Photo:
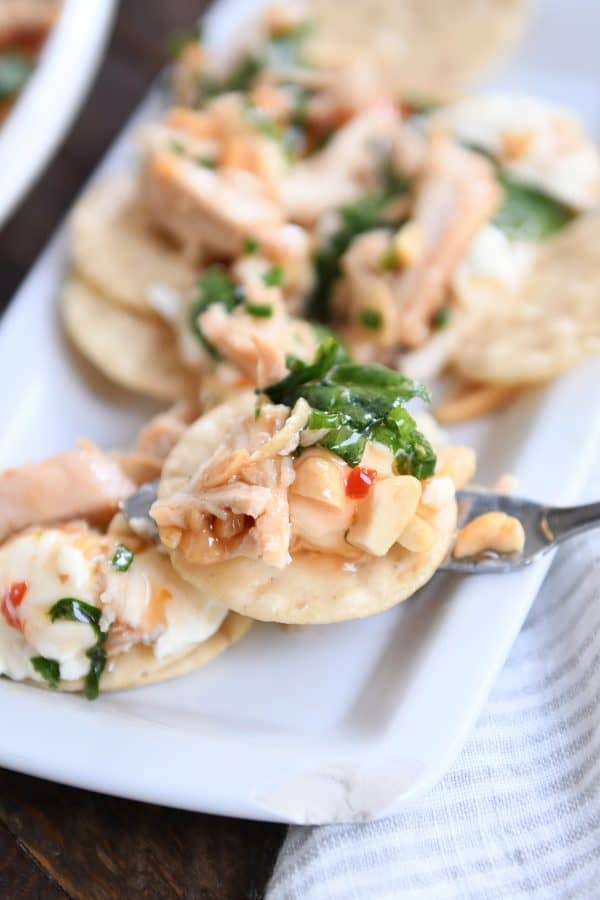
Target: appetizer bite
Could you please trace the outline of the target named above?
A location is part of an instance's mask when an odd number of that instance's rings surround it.
[[[136,481],[155,476],[183,421],[179,413],[161,417],[145,428],[136,451],[107,456],[89,444],[40,463],[0,472],[0,674],[18,681],[26,680],[65,691],[82,691],[91,700],[101,691],[129,688],[182,675],[209,661],[246,633],[251,622],[233,614],[217,600],[209,599],[175,573],[165,552],[150,539],[146,540],[131,531],[118,511],[118,504],[136,489]]]
[[[333,4],[314,2],[314,23],[292,6],[270,12],[233,55],[216,55],[194,35],[181,47],[173,81],[177,105],[142,132],[137,177],[97,184],[78,204],[70,224],[74,271],[63,293],[63,318],[72,341],[103,373],[124,386],[160,398],[194,397],[206,409],[242,389],[272,383],[284,375],[286,353],[309,361],[317,344],[311,321],[331,328],[359,363],[379,362],[417,380],[449,375],[435,390],[458,381],[459,393],[435,407],[440,421],[451,422],[485,413],[514,398],[523,385],[552,378],[600,348],[599,240],[600,156],[595,145],[570,113],[532,98],[491,95],[466,98],[445,106],[410,98],[410,82],[389,75],[389,54],[372,49],[349,54],[319,53],[333,34]],[[452,68],[445,52],[467,64],[466,35],[424,57],[423,81],[414,66],[415,86],[430,84],[437,62],[445,73]],[[479,3],[457,17],[456,27],[484,40],[487,34]],[[508,35],[520,15],[521,3],[490,5],[505,24],[493,33]],[[410,4],[385,4],[385,16],[406,18],[401,33],[412,34]],[[350,15],[339,28],[354,29]]]
[[[454,97],[476,75],[489,66],[514,45],[527,21],[528,0],[464,0],[454,9],[439,0],[361,0],[356,0],[341,14],[337,0],[308,0],[307,7],[315,22],[313,55],[322,62],[341,55],[346,59],[365,58],[398,93],[411,97]]]
[[[400,602],[428,581],[449,551],[456,524],[455,481],[462,483],[473,475],[474,457],[469,451],[446,449],[442,464],[404,405],[414,398],[427,399],[427,391],[420,385],[382,366],[352,364],[333,337],[322,341],[312,363],[288,357],[288,374],[278,382],[228,401],[205,414],[187,430],[166,460],[159,486],[159,498],[150,511],[176,571],[210,597],[252,618],[293,623],[326,623],[374,614]]]
[[[600,349],[599,257],[600,217],[600,157],[598,149],[573,115],[558,106],[529,97],[495,94],[465,99],[431,117],[431,128],[450,132],[456,139],[492,160],[504,199],[494,218],[476,236],[455,277],[454,288],[462,303],[468,307],[460,334],[460,344],[451,361],[456,371],[467,378],[504,387],[549,380]]]
[[[0,123],[4,120],[24,87],[34,69],[38,55],[57,17],[60,4],[51,0],[4,0],[0,5]]]

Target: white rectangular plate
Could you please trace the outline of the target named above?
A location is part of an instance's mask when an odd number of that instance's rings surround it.
[[[439,576],[420,594],[397,609],[368,620],[310,628],[257,625],[247,639],[205,668],[175,682],[102,697],[94,702],[1,681],[0,765],[91,789],[186,808],[254,818],[303,823],[360,820],[387,813],[440,777],[452,762],[481,707],[540,586],[549,561],[516,575],[462,579]],[[106,446],[125,445],[154,407],[106,385],[75,360],[63,342],[57,320],[56,300],[66,264],[67,242],[62,228],[29,276],[4,319],[0,335],[0,419],[3,425],[0,465],[17,464],[70,446],[82,434]],[[600,442],[600,360],[590,361],[546,389],[530,392],[507,412],[452,435],[475,445],[481,457],[480,480],[491,482],[504,471],[516,473],[524,492],[535,498],[564,503],[577,501]],[[509,79],[552,97],[555,77],[564,88],[565,73],[548,67],[557,33],[561,35],[560,6],[552,2],[551,11],[559,20],[536,48],[535,69],[527,69],[527,54],[518,56]],[[583,54],[571,64],[568,98],[594,126],[594,100],[587,88],[589,59]],[[226,34],[248,3],[220,5],[212,24]],[[122,138],[103,167],[117,170],[131,163],[131,149]],[[576,24],[591,28],[562,5],[570,26],[570,46],[577,46]],[[155,115],[161,100],[155,91],[135,119]]]
[[[101,59],[116,7],[116,0],[88,0],[83,4],[78,0],[65,0],[60,16],[44,47],[37,66],[23,93],[0,130],[0,224],[4,223],[47,164],[54,151],[64,136],[84,100]]]

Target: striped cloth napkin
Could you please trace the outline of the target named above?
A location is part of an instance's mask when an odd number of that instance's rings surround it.
[[[483,712],[459,759],[440,784],[389,818],[361,825],[290,828],[267,892],[267,900],[413,900],[532,900],[600,899],[600,532],[571,541],[559,553]],[[600,498],[600,470],[586,490],[587,499]]]

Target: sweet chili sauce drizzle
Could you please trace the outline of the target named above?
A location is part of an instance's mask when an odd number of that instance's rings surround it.
[[[352,499],[363,499],[367,496],[370,489],[377,477],[376,470],[371,469],[360,466],[356,466],[350,471],[346,484],[346,495]]]
[[[2,597],[2,602],[0,606],[0,611],[9,626],[14,628],[20,630],[20,623],[17,611],[25,596],[28,586],[26,582],[13,582],[4,593]]]

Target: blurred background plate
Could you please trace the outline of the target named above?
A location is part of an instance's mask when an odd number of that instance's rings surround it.
[[[65,0],[58,22],[50,34],[31,79],[0,131],[0,226],[5,222],[28,190],[40,175],[67,131],[84,100],[100,62],[118,0]]]

